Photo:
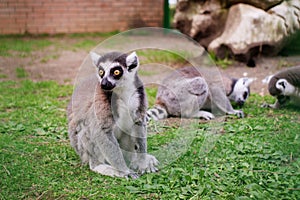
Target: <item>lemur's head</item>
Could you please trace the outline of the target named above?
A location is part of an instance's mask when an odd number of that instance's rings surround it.
[[[102,90],[112,90],[116,88],[125,86],[126,82],[131,79],[133,79],[136,74],[139,65],[139,61],[137,56],[135,52],[130,54],[126,54],[118,52],[113,52],[102,55],[102,56],[94,52],[89,52],[93,63],[97,68],[98,73],[97,75],[99,79],[101,86]]]
[[[244,77],[245,78],[241,78],[233,80],[232,88],[231,89],[231,93],[229,93],[228,97],[231,101],[235,102],[238,106],[243,106],[250,94],[250,84],[255,80],[254,78],[250,78]]]
[[[266,77],[263,81],[263,83],[268,83],[268,87],[269,93],[273,96],[288,96],[292,94],[295,88],[292,84],[290,84],[287,80],[283,78],[279,78],[273,75]]]

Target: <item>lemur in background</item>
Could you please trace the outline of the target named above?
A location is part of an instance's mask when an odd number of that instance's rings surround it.
[[[69,137],[72,146],[80,157],[83,163],[88,163],[91,170],[104,175],[122,177],[129,177],[136,178],[141,174],[148,172],[157,172],[158,161],[154,156],[147,154],[147,143],[146,120],[147,101],[143,84],[137,74],[137,70],[139,66],[139,61],[135,52],[128,55],[116,52],[106,54],[101,56],[91,51],[90,55],[92,62],[96,67],[97,73],[83,81],[75,88],[72,98],[67,110],[69,130]]]
[[[269,93],[277,98],[276,102],[274,104],[270,104],[264,103],[261,107],[279,108],[285,104],[290,100],[299,106],[300,104],[300,66],[296,66],[294,67],[288,68],[281,71],[273,75],[266,77],[263,81],[264,83],[268,83],[268,87]]]
[[[250,93],[250,84],[255,80],[252,78],[246,78],[232,79],[222,75],[222,81],[225,86],[225,91],[221,88],[223,87],[222,83],[210,84],[204,79],[198,69],[193,67],[186,67],[175,71],[165,78],[159,86],[154,107],[147,111],[147,119],[148,121],[152,119],[157,120],[163,119],[169,117],[200,118],[208,120],[215,118],[215,116],[210,112],[213,105],[218,110],[227,114],[235,114],[239,117],[244,117],[243,111],[239,110],[234,110],[230,101],[234,101],[241,106],[244,104]]]

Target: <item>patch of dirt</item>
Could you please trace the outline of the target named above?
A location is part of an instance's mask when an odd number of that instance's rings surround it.
[[[6,57],[1,57],[0,62],[0,80],[19,80],[16,74],[16,68],[24,68],[28,75],[28,78],[35,81],[54,80],[61,84],[73,84],[75,80],[81,64],[88,55],[88,50],[56,50],[51,48],[42,51],[34,52],[28,57],[21,57],[17,55]],[[296,65],[300,65],[300,56],[288,57],[282,57],[278,56],[276,57],[261,57],[256,59],[256,67],[252,68],[248,67],[243,63],[235,62],[230,66],[223,69],[219,67],[220,71],[231,77],[239,78],[244,76],[257,78],[256,80],[251,86],[251,91],[263,95],[268,93],[266,85],[262,84],[262,80],[267,76],[275,73],[285,67]],[[144,82],[148,83],[159,82],[167,75],[172,68],[168,66],[160,64],[151,64],[147,65],[144,65],[140,68],[145,72],[140,74]],[[171,66],[177,68],[177,64]]]
[[[87,55],[87,52],[83,51],[79,51],[75,52],[71,51],[63,51],[58,55],[60,56],[56,59],[51,60],[45,63],[36,62],[31,65],[27,66],[25,66],[25,70],[29,73],[29,78],[35,81],[50,80],[54,80],[61,84],[73,84],[75,78],[77,74],[79,68],[84,59]]]

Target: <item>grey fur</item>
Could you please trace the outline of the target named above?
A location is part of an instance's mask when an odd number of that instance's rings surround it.
[[[83,163],[89,164],[90,169],[98,173],[111,176],[137,178],[139,174],[158,171],[156,167],[158,162],[154,156],[147,154],[147,146],[146,117],[147,103],[144,88],[141,81],[137,75],[138,59],[135,53],[129,55],[118,53],[111,53],[100,56],[94,53],[91,53],[93,64],[99,68],[101,63],[105,63],[105,72],[107,80],[113,79],[110,74],[111,67],[109,63],[118,65],[122,67],[124,71],[122,77],[117,80],[113,80],[115,85],[111,90],[102,90],[102,78],[98,77],[94,74],[82,81],[75,89],[67,110],[69,130],[69,137],[72,146],[80,157]],[[132,62],[127,59],[130,55],[137,63]],[[129,69],[128,62],[131,68],[129,73]],[[133,67],[132,63],[137,65]]]
[[[270,77],[267,77],[266,79],[268,83],[268,87],[269,93],[277,98],[276,102],[273,104],[269,104],[265,103],[261,106],[264,107],[279,108],[285,104],[291,99],[296,105],[299,105],[300,97],[300,66],[294,66],[296,67],[291,67],[278,72]]]
[[[213,109],[215,113],[237,114],[240,117],[244,117],[244,113],[240,110],[234,110],[227,95],[230,95],[234,93],[233,88],[226,88],[226,92],[222,87],[221,82],[208,84],[208,83],[202,76],[198,69],[191,67],[184,67],[172,73],[161,82],[163,83],[159,86],[156,98],[156,103],[153,108],[149,109],[147,112],[147,120],[153,119],[156,120],[163,119],[169,117],[199,118],[209,120],[215,117],[210,111]],[[228,79],[230,87],[234,87],[235,83],[234,79]],[[247,86],[249,92],[249,88],[250,82]],[[243,99],[244,102],[247,99]]]

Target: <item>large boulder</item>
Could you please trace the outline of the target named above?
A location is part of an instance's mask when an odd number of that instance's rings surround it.
[[[250,67],[254,65],[253,57],[259,53],[269,55],[275,55],[280,51],[286,42],[287,38],[300,28],[300,0],[294,0],[292,1],[285,1],[269,10],[267,12],[261,9],[245,4],[239,4],[235,5],[230,8],[224,31],[222,35],[212,41],[208,46],[208,50],[214,52],[218,57],[223,58],[227,56],[233,57],[239,60],[247,62]]]
[[[205,0],[201,1],[193,0],[179,0],[177,4],[176,11],[174,18],[174,22],[177,29],[193,38],[206,48],[215,53],[218,57],[223,58],[227,56],[233,57],[239,60],[247,62],[250,65],[255,65],[252,57],[259,53],[274,55],[284,46],[285,42],[295,31],[300,29],[300,0],[210,0]]]
[[[179,0],[177,3],[176,10],[174,18],[174,23],[176,28],[185,34],[188,35],[198,41],[202,46],[207,47],[212,40],[222,34],[225,24],[227,16],[228,11],[225,7],[220,0],[209,0],[205,1],[187,0]]]
[[[248,4],[258,8],[260,8],[264,10],[266,10],[270,8],[283,2],[283,0],[226,0],[226,4],[229,6],[230,6],[241,3]]]

